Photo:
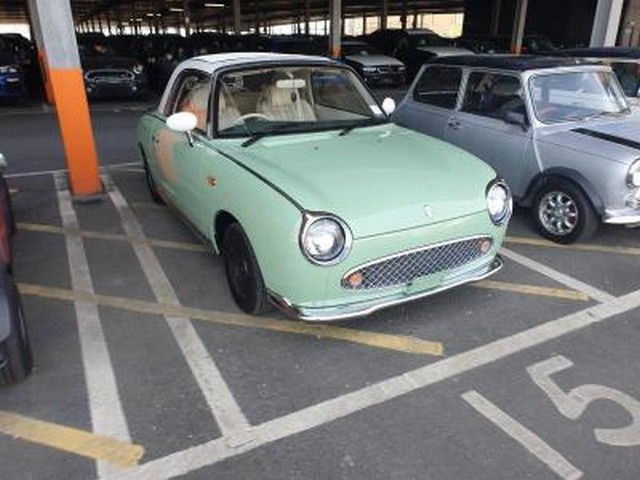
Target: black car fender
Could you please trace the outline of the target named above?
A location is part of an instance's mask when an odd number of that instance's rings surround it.
[[[18,301],[17,290],[9,273],[6,268],[0,268],[0,344],[4,343],[11,335],[14,330],[19,327],[14,324],[17,317]]]

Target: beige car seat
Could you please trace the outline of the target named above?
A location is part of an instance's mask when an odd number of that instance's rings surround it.
[[[224,130],[233,126],[241,116],[240,112],[234,104],[233,99],[229,98],[229,95],[224,89],[220,91],[218,106],[218,131]]]
[[[316,121],[316,116],[309,102],[301,97],[297,89],[293,88],[278,88],[275,84],[271,84],[261,95],[257,104],[257,112],[266,115],[270,120],[277,121]]]

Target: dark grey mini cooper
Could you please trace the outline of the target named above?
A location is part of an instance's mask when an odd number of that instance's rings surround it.
[[[616,78],[609,67],[572,59],[503,55],[475,55],[440,58],[423,67],[392,117],[396,123],[445,140],[473,153],[491,165],[509,184],[518,203],[532,208],[534,218],[542,236],[561,243],[570,243],[593,233],[601,222],[640,226],[640,112],[631,110]]]

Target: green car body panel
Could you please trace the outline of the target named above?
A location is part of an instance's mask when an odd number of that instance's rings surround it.
[[[183,133],[170,131],[166,125],[166,118],[157,110],[143,116],[138,129],[138,142],[144,160],[161,192],[219,253],[220,245],[219,218],[232,218],[241,225],[250,241],[267,288],[274,302],[298,317],[313,320],[335,319],[368,313],[387,303],[393,304],[450,286],[486,276],[492,272],[507,226],[493,223],[487,210],[486,189],[497,176],[491,168],[470,154],[443,142],[388,123],[354,130],[345,135],[336,130],[268,136],[249,146],[242,145],[246,138],[216,138],[194,132],[192,145]],[[345,274],[364,264],[409,250],[476,236],[490,237],[493,242],[489,252],[457,269],[431,274],[404,285],[367,289],[347,289],[341,283]],[[300,237],[304,212],[326,212],[337,216],[349,226],[354,239],[349,254],[339,263],[327,266],[314,264],[301,252]],[[474,272],[482,272],[474,278],[465,278]]]

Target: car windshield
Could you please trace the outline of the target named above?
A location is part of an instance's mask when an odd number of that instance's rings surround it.
[[[413,48],[432,47],[443,47],[451,45],[451,40],[434,34],[428,34],[426,35],[411,35],[409,42]]]
[[[628,112],[629,108],[626,100],[613,73],[604,71],[579,71],[535,76],[531,79],[529,87],[536,117],[543,123],[554,123],[585,120],[589,118],[601,115],[614,115]]]
[[[227,73],[222,76],[217,91],[217,129],[219,136],[247,136],[349,128],[387,122],[386,117],[376,101],[358,78],[347,69],[338,67],[295,66],[252,69]]]

